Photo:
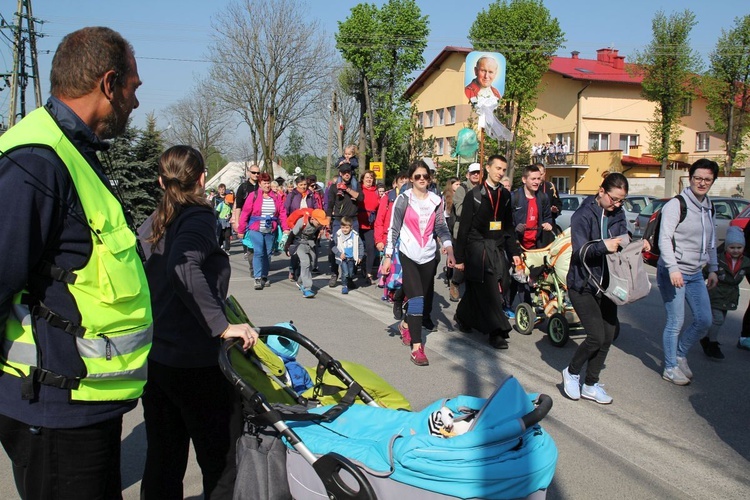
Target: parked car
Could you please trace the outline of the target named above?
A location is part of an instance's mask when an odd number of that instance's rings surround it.
[[[750,201],[741,198],[723,197],[710,197],[714,207],[715,217],[716,245],[720,245],[724,241],[727,229],[733,219],[743,212],[750,205]],[[654,212],[662,207],[671,198],[662,198],[654,200],[642,210],[636,219],[633,233],[635,237],[642,237],[644,231],[649,219]]]
[[[744,230],[750,221],[750,205],[749,205],[729,223],[732,226],[736,226],[744,231]]]
[[[558,226],[563,230],[567,229],[570,225],[570,221],[573,214],[578,208],[583,200],[587,198],[590,195],[568,194],[561,194],[560,198],[562,202],[562,208],[558,216],[555,221]]]
[[[655,199],[655,197],[646,195],[639,195],[628,195],[622,207],[625,212],[628,230],[631,234],[635,234],[635,222],[638,216],[645,207]]]

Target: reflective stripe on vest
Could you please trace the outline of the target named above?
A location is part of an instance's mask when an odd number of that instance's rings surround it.
[[[6,153],[18,147],[37,145],[51,148],[65,164],[72,180],[91,231],[92,253],[83,268],[70,270],[76,273],[75,282],[65,284],[81,316],[80,325],[85,331],[76,341],[77,349],[86,370],[75,378],[78,382],[70,392],[70,401],[116,401],[137,399],[141,394],[146,380],[146,364],[152,337],[152,319],[150,297],[144,269],[136,250],[136,237],[127,224],[121,205],[82,155],[63,133],[45,108],[38,108],[0,137],[0,150]],[[38,350],[31,327],[44,319],[32,318],[29,307],[21,302],[23,292],[14,296],[12,312],[6,323],[6,337],[2,345],[3,371],[12,376],[28,376],[32,368],[39,365]],[[43,345],[53,342],[70,342],[68,334],[52,328]]]

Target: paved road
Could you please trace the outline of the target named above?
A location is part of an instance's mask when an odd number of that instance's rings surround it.
[[[721,337],[727,360],[718,364],[707,359],[698,346],[688,357],[696,380],[688,387],[677,387],[661,380],[663,310],[656,285],[647,299],[620,309],[621,335],[610,352],[602,380],[615,403],[606,407],[582,400],[574,403],[561,394],[560,370],[566,366],[582,337],[575,337],[563,348],[553,347],[539,329],[527,336],[512,333],[509,351],[491,350],[482,334],[463,334],[451,326],[456,304],[447,301],[447,290],[438,280],[434,319],[440,328],[426,337],[426,350],[431,366],[420,368],[408,362],[408,352],[395,333],[390,307],[380,301],[381,290],[375,287],[361,288],[343,297],[339,288],[328,289],[326,276],[318,276],[315,283],[322,288],[316,299],[303,299],[292,282],[286,281],[286,259],[278,257],[272,265],[272,287],[255,292],[241,255],[234,247],[231,290],[258,326],[292,319],[299,329],[335,357],[363,363],[379,373],[406,395],[416,410],[440,398],[466,394],[488,397],[502,378],[513,374],[529,392],[545,392],[554,398],[554,408],[542,424],[554,438],[560,452],[557,470],[548,499],[660,499],[673,498],[738,499],[750,496],[750,440],[748,384],[750,380],[750,354],[734,348],[741,321],[741,312],[730,312]],[[127,415],[123,437],[123,494],[126,499],[137,499],[145,449],[144,431],[140,409]],[[193,459],[185,483],[185,496],[200,499],[200,475]],[[0,480],[4,486],[2,498],[13,498],[9,462],[0,453]],[[742,305],[750,299],[750,290],[742,291]],[[302,358],[304,365],[313,360]]]

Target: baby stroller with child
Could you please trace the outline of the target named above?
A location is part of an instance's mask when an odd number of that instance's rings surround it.
[[[242,395],[245,417],[245,431],[238,444],[238,472],[234,499],[330,498],[335,499],[415,498],[421,499],[478,498],[544,498],[555,471],[557,452],[553,439],[538,425],[553,405],[548,395],[528,395],[514,378],[508,377],[488,399],[460,395],[451,399],[436,401],[420,412],[409,411],[408,402],[390,385],[365,367],[333,358],[289,324],[256,328],[262,339],[283,350],[287,361],[300,345],[317,359],[317,366],[306,369],[314,383],[301,394],[284,377],[284,364],[262,341],[245,354],[236,341],[226,341],[220,354],[220,367]],[[244,314],[235,301],[228,304],[240,320]]]
[[[516,328],[521,334],[528,335],[547,318],[547,334],[552,344],[561,348],[568,342],[571,328],[580,329],[580,321],[567,295],[566,280],[572,254],[572,245],[569,227],[556,237],[550,245],[539,249],[524,250],[522,258],[523,266],[512,274],[513,278],[522,283],[526,283],[530,291],[531,303],[521,301],[516,308],[515,315]]]

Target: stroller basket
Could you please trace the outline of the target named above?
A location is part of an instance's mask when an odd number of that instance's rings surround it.
[[[511,376],[487,399],[463,396],[435,402],[420,412],[403,411],[378,405],[376,398],[356,381],[341,364],[299,332],[278,326],[256,328],[261,336],[276,335],[296,341],[318,359],[317,373],[328,372],[344,383],[346,395],[336,404],[311,408],[302,397],[293,404],[274,404],[240,375],[233,363],[240,359],[232,351],[242,352],[236,342],[226,341],[220,355],[220,365],[228,379],[238,388],[251,415],[252,424],[271,428],[283,438],[284,446],[279,445],[274,453],[281,457],[281,467],[288,486],[285,495],[251,492],[246,496],[236,494],[243,489],[257,490],[257,484],[240,484],[243,475],[239,472],[234,498],[300,498],[365,499],[406,497],[435,500],[449,498],[543,498],[554,473],[558,454],[553,439],[538,425],[552,407],[552,399],[545,395],[528,395]],[[446,438],[435,434],[431,426],[432,416],[447,409],[466,424],[461,434]],[[355,398],[366,404],[352,404]],[[238,451],[238,460],[242,460],[242,451]],[[256,432],[250,441],[259,439]]]

